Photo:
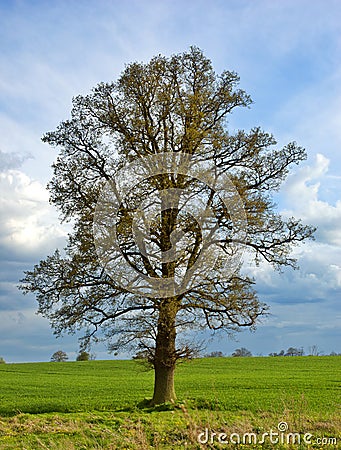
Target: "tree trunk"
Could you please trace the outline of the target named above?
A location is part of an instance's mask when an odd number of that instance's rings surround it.
[[[161,365],[157,366],[155,364],[155,371],[154,392],[151,404],[156,405],[161,404],[167,402],[173,402],[176,398],[174,386],[174,381],[175,363],[173,367],[166,367]]]
[[[154,362],[154,370],[155,374],[154,385],[154,393],[151,403],[154,405],[160,404],[171,401],[175,401],[174,376],[176,361],[176,352],[175,345],[176,333],[175,320],[177,309],[177,298],[169,298],[167,299],[163,299],[160,306],[156,342]]]
[[[176,349],[175,345],[176,337],[176,315],[178,311],[179,303],[179,297],[176,296],[160,299],[156,341],[154,360],[154,370],[155,374],[154,385],[154,393],[151,403],[154,405],[161,404],[166,402],[175,401],[174,376],[176,361]],[[167,261],[162,261],[162,275],[165,279],[174,277],[175,271],[176,243],[172,243],[170,237],[176,226],[176,220],[178,211],[173,197],[170,208],[169,200],[162,197],[161,224],[161,237],[160,248],[162,252],[173,252]],[[165,187],[169,187],[166,182]]]

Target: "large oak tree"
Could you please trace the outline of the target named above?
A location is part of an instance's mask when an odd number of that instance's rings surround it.
[[[147,63],[129,64],[116,82],[99,84],[89,95],[74,97],[71,118],[43,137],[44,141],[59,149],[59,155],[53,165],[54,175],[48,186],[51,202],[60,209],[64,221],[72,221],[73,231],[64,250],[58,250],[27,272],[20,288],[25,292],[35,292],[39,305],[38,313],[49,319],[56,334],[84,330],[83,345],[84,349],[94,339],[106,339],[111,351],[135,346],[147,356],[155,371],[153,404],[175,400],[174,373],[177,359],[191,356],[191,346],[179,339],[186,329],[224,330],[233,333],[243,327],[253,327],[268,308],[258,298],[251,279],[243,274],[241,259],[235,258],[241,247],[256,262],[265,260],[276,268],[296,265],[290,254],[292,246],[312,236],[314,229],[295,219],[284,220],[276,211],[270,194],[278,190],[290,167],[306,158],[305,151],[293,142],[278,150],[274,137],[258,128],[230,133],[227,118],[235,108],[250,106],[251,98],[238,88],[239,78],[235,72],[215,73],[210,62],[197,47],[187,52],[169,57],[157,56]],[[153,169],[121,197],[116,191],[117,185],[124,186],[124,177],[141,166],[163,161],[159,155],[174,156],[174,168]],[[215,183],[225,175],[233,185],[230,209],[223,198],[222,191],[215,189]],[[187,155],[190,166],[197,164],[206,175],[199,172],[197,177],[176,168]],[[236,195],[243,206],[243,216],[240,221],[233,219],[234,199]],[[197,204],[210,212],[205,219],[197,219]],[[140,209],[151,209],[143,229],[144,214],[135,216]],[[114,252],[101,244],[116,242]],[[115,206],[105,203],[116,195]],[[124,265],[131,268],[131,272],[122,273]],[[235,232],[239,222],[244,230]],[[169,279],[178,280],[169,288]],[[172,193],[171,200],[164,195],[167,191]],[[131,273],[137,274],[134,285]],[[104,247],[108,255],[99,254]],[[151,290],[154,281],[159,288]],[[162,292],[163,283],[167,288]]]

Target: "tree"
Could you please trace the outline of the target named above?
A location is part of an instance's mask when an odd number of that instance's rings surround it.
[[[237,349],[232,353],[232,357],[251,357],[252,355],[252,353],[247,349],[243,347]]]
[[[67,355],[64,351],[60,350],[59,350],[54,353],[53,354],[51,358],[51,362],[64,362],[68,360],[68,356]]]
[[[285,355],[285,351],[283,350],[282,349],[279,353],[273,352],[275,353],[270,353],[269,356],[274,357],[283,356]]]
[[[71,118],[43,137],[44,142],[59,148],[59,156],[53,165],[54,175],[49,185],[50,201],[60,209],[63,221],[72,221],[73,231],[63,252],[58,250],[27,272],[20,287],[25,293],[34,292],[39,303],[38,312],[49,319],[56,335],[84,329],[83,349],[94,339],[106,339],[110,351],[138,348],[147,351],[155,373],[152,405],[174,400],[174,372],[178,359],[192,357],[192,344],[184,339],[186,330],[205,329],[234,333],[244,327],[253,329],[268,307],[257,298],[253,280],[242,272],[241,249],[257,262],[263,260],[278,268],[296,265],[290,254],[291,246],[312,236],[314,229],[293,218],[285,220],[276,212],[271,196],[288,174],[289,167],[305,159],[305,151],[294,142],[278,150],[274,137],[258,128],[234,133],[228,132],[227,117],[236,107],[249,107],[252,99],[239,87],[237,73],[226,71],[217,76],[210,62],[197,47],[192,47],[190,51],[169,57],[157,56],[148,63],[129,64],[116,82],[99,84],[90,95],[74,97]]]
[[[6,363],[3,357],[0,357],[0,364],[5,364]]]
[[[303,356],[304,354],[303,348],[297,349],[298,348],[289,347],[287,351],[284,356]]]
[[[223,352],[219,351],[212,351],[212,352],[206,355],[206,357],[210,358],[217,357],[222,357],[224,356]]]
[[[85,351],[81,351],[78,355],[76,359],[76,361],[89,361],[90,357],[90,354],[89,353]]]
[[[309,355],[312,356],[320,356],[324,353],[321,351],[320,351],[317,345],[313,345],[309,347]]]

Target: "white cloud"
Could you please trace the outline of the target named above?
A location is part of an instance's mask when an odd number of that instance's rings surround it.
[[[31,179],[21,171],[17,170],[9,170],[4,172],[0,173],[0,187],[2,194],[0,202],[1,229],[0,240],[1,246],[7,250],[8,254],[22,255],[32,253],[32,255],[48,251],[59,244],[64,240],[66,233],[65,229],[58,225],[57,212],[48,204],[48,193],[44,187],[37,181]]]
[[[329,347],[330,351],[333,349],[328,341],[327,332],[331,335],[336,332],[340,318],[341,272],[341,207],[340,192],[336,191],[336,201],[329,202],[327,198],[322,201],[320,194],[326,183],[330,185],[331,181],[329,177],[330,161],[323,154],[318,154],[310,165],[305,165],[289,176],[283,187],[281,198],[281,206],[286,207],[281,212],[284,217],[292,216],[303,219],[305,223],[319,227],[316,236],[316,240],[307,242],[294,248],[292,254],[298,261],[300,269],[296,271],[286,268],[282,274],[276,272],[267,264],[261,263],[259,267],[248,267],[249,273],[255,277],[257,289],[261,299],[270,305],[272,315],[266,326],[272,327],[274,333],[279,341],[289,343],[284,345],[308,345],[325,342]],[[301,343],[296,341],[297,336],[301,336]],[[316,342],[308,342],[309,339],[316,339]],[[305,339],[304,333],[312,337]],[[320,333],[315,330],[326,330]],[[276,328],[284,331],[275,331]]]
[[[332,246],[337,246],[341,248],[341,196],[336,200],[335,205],[320,199],[320,190],[324,182],[331,182],[327,179],[330,163],[329,159],[321,154],[316,154],[314,165],[305,166],[289,177],[283,187],[284,198],[286,207],[282,215],[289,216],[298,216],[305,222],[318,227],[316,235],[318,240],[326,243]],[[341,192],[336,192],[339,196]]]

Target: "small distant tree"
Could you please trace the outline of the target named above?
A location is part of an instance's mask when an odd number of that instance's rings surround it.
[[[283,356],[285,355],[285,351],[283,350],[282,350],[278,353],[274,352],[269,354],[270,357],[276,357]]]
[[[232,353],[232,357],[251,357],[252,355],[252,353],[247,349],[243,347],[237,349]]]
[[[67,355],[64,351],[61,350],[54,352],[51,358],[51,362],[64,362],[68,360],[68,356]]]
[[[289,347],[287,351],[284,356],[302,356],[304,355],[304,351],[303,348],[297,349],[298,348]]]
[[[223,352],[219,351],[212,351],[212,352],[206,355],[206,357],[212,358],[213,357],[222,357],[224,356]]]
[[[317,345],[313,345],[309,347],[309,355],[312,356],[319,356],[323,354],[323,352],[319,350],[318,346]]]
[[[292,347],[289,347],[286,352],[284,356],[297,356],[297,349]]]
[[[5,359],[4,361],[3,357],[0,357],[0,364],[5,364]]]
[[[85,351],[81,351],[78,355],[76,359],[76,361],[89,361],[90,357],[90,354],[89,353]]]

